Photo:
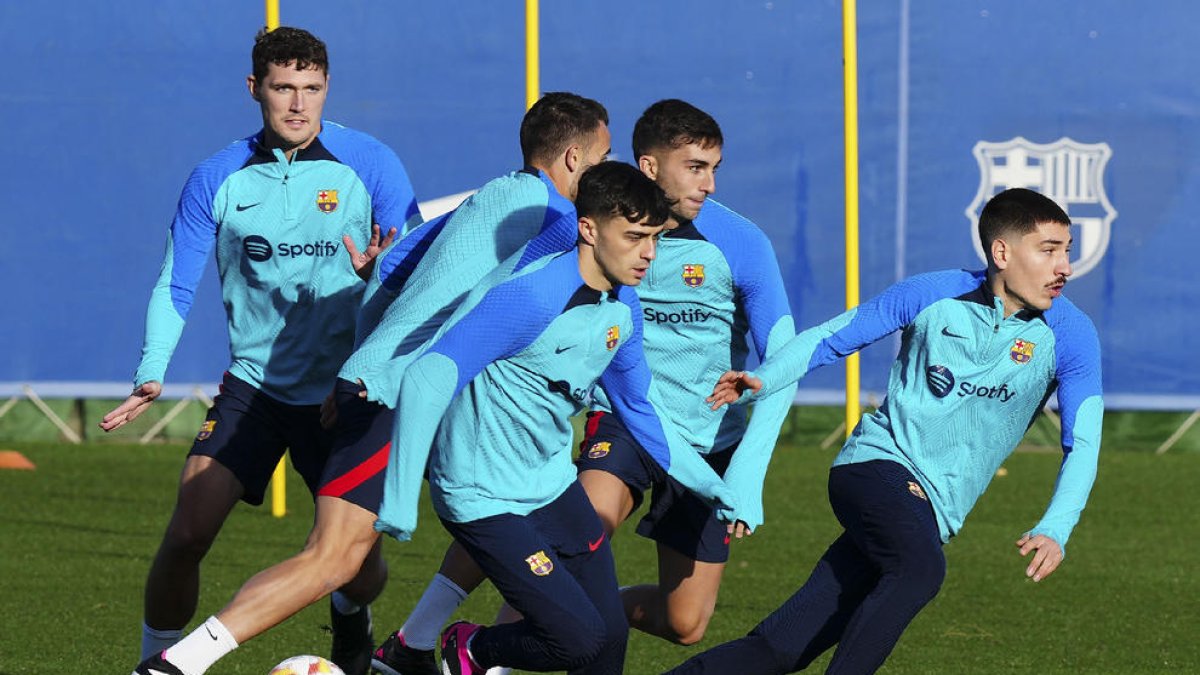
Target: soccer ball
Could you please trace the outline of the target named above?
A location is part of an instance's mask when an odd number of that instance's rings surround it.
[[[339,667],[326,659],[318,656],[308,655],[292,656],[278,664],[270,671],[269,675],[311,675],[315,674],[338,675],[346,675]]]

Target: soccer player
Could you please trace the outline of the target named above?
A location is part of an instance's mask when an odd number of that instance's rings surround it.
[[[788,301],[770,242],[754,224],[710,198],[723,148],[723,134],[713,117],[684,101],[672,99],[651,104],[635,124],[632,147],[640,169],[664,190],[672,204],[656,260],[637,289],[644,320],[644,349],[664,411],[677,421],[686,440],[735,489],[742,510],[736,536],[750,532],[762,522],[762,486],[767,466],[795,390],[790,386],[759,402],[751,422],[742,407],[713,412],[702,400],[711,392],[711,383],[729,369],[745,367],[749,336],[760,360],[777,351],[795,332]],[[639,507],[646,489],[652,489],[652,505],[636,531],[658,542],[659,584],[628,587],[621,592],[631,626],[680,644],[693,644],[702,639],[713,611],[729,550],[729,532],[710,506],[663,473],[607,404],[601,390],[590,414],[577,466],[582,484],[609,535]],[[428,645],[461,601],[483,580],[482,572],[453,544],[441,569],[398,634],[382,647],[394,660],[394,671],[406,673],[400,663],[414,670],[418,659],[405,646]],[[388,659],[377,654],[376,667],[388,666]]]
[[[603,384],[613,406],[653,459],[682,483],[720,506],[731,522],[737,505],[724,483],[658,416],[646,398],[652,382],[641,348],[641,307],[632,288],[646,276],[668,209],[663,192],[634,167],[610,161],[590,169],[581,180],[576,206],[579,216],[579,244],[574,251],[545,257],[493,285],[481,287],[458,309],[459,316],[405,372],[399,393],[397,435],[388,469],[378,528],[404,540],[415,530],[417,501],[427,465],[433,505],[443,523],[524,619],[488,628],[460,621],[447,628],[442,637],[443,668],[454,675],[482,673],[495,664],[536,671],[563,670],[578,673],[621,673],[628,629],[621,603],[606,532],[580,485],[571,459],[572,429],[569,418],[588,404],[597,381]]]
[[[239,644],[271,628],[341,585],[343,592],[334,596],[333,625],[355,616],[369,625],[368,609],[356,607],[376,598],[387,578],[374,525],[382,495],[383,475],[393,428],[395,393],[387,394],[391,369],[402,372],[405,355],[429,337],[484,275],[536,236],[528,255],[538,257],[572,248],[577,236],[577,220],[571,202],[584,169],[603,160],[610,148],[606,112],[598,102],[568,93],[548,93],[529,110],[521,125],[521,144],[527,168],[490,181],[456,210],[421,226],[377,258],[357,332],[369,334],[341,369],[336,389],[336,407],[326,410],[328,423],[334,420],[334,444],[317,490],[315,522],[305,548],[295,556],[256,575],[246,583],[229,604],[194,632],[197,650],[179,655],[171,648],[164,658],[188,673],[202,673],[235,645],[207,639],[206,628],[221,627]],[[368,672],[373,644],[368,637],[336,650],[354,660],[338,663],[350,675]],[[357,594],[344,593],[351,578]]]
[[[584,488],[610,534],[638,508],[647,489],[652,490],[651,505],[636,531],[657,543],[659,583],[623,588],[622,597],[631,626],[679,644],[691,645],[702,639],[715,606],[721,577],[728,558],[730,533],[740,537],[758,527],[763,520],[762,488],[767,466],[796,388],[787,386],[760,401],[750,422],[743,408],[712,410],[702,401],[710,392],[710,383],[728,370],[745,368],[749,341],[761,361],[777,352],[794,334],[794,323],[774,252],[764,233],[750,221],[711,199],[724,138],[714,118],[684,100],[668,99],[650,105],[635,124],[632,147],[640,169],[661,187],[674,204],[659,245],[658,258],[637,290],[643,309],[646,356],[665,409],[679,425],[691,447],[722,475],[739,502],[739,524],[726,527],[711,507],[687,491],[655,465],[602,398],[590,413],[577,465]]]
[[[372,223],[380,223],[392,233],[418,217],[417,204],[405,170],[393,152],[374,138],[321,119],[328,88],[328,59],[324,43],[304,30],[284,27],[256,36],[248,87],[262,114],[262,130],[225,148],[198,166],[187,181],[169,234],[165,262],[149,303],[143,353],[130,398],[105,416],[99,426],[109,432],[136,418],[159,396],[167,364],[180,335],[208,255],[215,248],[223,298],[229,317],[231,364],[182,470],[176,506],[146,581],[142,659],[159,658],[163,649],[175,643],[194,613],[198,597],[200,563],[237,500],[260,505],[265,487],[284,450],[290,448],[294,465],[314,494],[329,451],[329,437],[319,425],[319,405],[352,347],[363,283],[341,249],[344,235],[367,254],[357,264],[367,262],[381,243]],[[217,629],[217,641],[232,645],[234,637]],[[149,666],[162,673],[180,672],[164,666]]]
[[[1056,571],[1095,480],[1103,414],[1098,336],[1090,319],[1060,294],[1069,275],[1070,218],[1051,200],[1027,189],[1009,189],[992,198],[981,213],[978,232],[987,254],[987,270],[933,272],[901,281],[859,307],[800,334],[753,373],[729,372],[719,380],[711,399],[716,407],[735,400],[747,389],[758,397],[901,329],[901,349],[892,370],[886,400],[876,412],[865,415],[837,457],[829,476],[829,502],[845,531],[826,551],[802,588],[747,635],[691,658],[672,673],[786,673],[805,668],[821,653],[838,643],[828,673],[871,673],[880,667],[910,621],[939,591],[947,567],[941,546],[957,533],[969,511],[1056,387],[1061,411],[1063,460],[1051,501],[1041,520],[1015,542],[1022,556],[1033,555],[1024,572],[1036,583]]]

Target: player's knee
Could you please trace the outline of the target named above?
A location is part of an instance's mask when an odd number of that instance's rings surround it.
[[[215,532],[210,532],[206,529],[172,523],[168,528],[164,536],[160,549],[160,555],[164,555],[175,560],[187,560],[198,562],[204,558],[215,539]]]
[[[371,550],[371,542],[360,542],[323,531],[318,528],[311,533],[303,549],[292,558],[293,562],[303,568],[310,579],[319,579],[324,592],[331,592],[344,586],[356,578],[364,567],[364,561]]]
[[[669,618],[668,627],[669,633],[668,637],[671,641],[684,646],[694,645],[702,640],[705,635],[711,614],[691,613],[687,614],[672,614]]]

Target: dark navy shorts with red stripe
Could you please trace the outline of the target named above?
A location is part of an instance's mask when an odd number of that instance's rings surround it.
[[[338,412],[333,447],[320,482],[318,496],[338,497],[377,514],[381,503],[385,471],[391,446],[394,410],[359,397],[363,385],[339,379],[334,387]]]
[[[595,410],[589,413],[576,465],[578,471],[597,470],[611,474],[622,480],[630,490],[635,512],[644,499],[644,491],[651,490],[650,510],[638,523],[636,532],[696,561],[714,563],[727,563],[729,552],[729,539],[726,525],[717,518],[714,509],[664,472],[641,446],[616,415]],[[704,456],[717,475],[723,475],[737,445]]]

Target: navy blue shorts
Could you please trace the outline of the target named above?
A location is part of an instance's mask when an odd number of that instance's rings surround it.
[[[618,589],[612,553],[601,522],[579,482],[575,481],[557,499],[527,515],[503,514],[462,523],[442,521],[445,528],[465,548],[508,603],[524,616],[522,621],[485,628],[472,640],[472,653],[481,666],[503,665],[534,671],[560,670],[621,673],[628,627]]]
[[[335,395],[338,414],[334,430],[333,446],[319,484],[318,496],[338,497],[377,514],[381,503],[385,473],[390,451],[395,411],[380,404],[361,398],[358,394],[365,388],[361,385],[338,378],[335,387]]]
[[[694,560],[712,563],[726,563],[729,555],[729,538],[726,524],[718,519],[714,509],[667,474],[649,455],[633,437],[616,415],[600,412],[590,412],[576,465],[579,471],[596,470],[607,472],[621,479],[629,488],[634,501],[634,511],[642,504],[645,490],[652,489],[651,502],[648,512],[637,525],[636,532]],[[706,460],[718,475],[723,475],[737,445],[705,456]]]
[[[244,488],[242,500],[255,506],[262,503],[266,487],[285,450],[290,450],[292,465],[304,480],[310,492],[315,495],[320,477],[330,451],[333,435],[320,426],[320,405],[294,405],[282,403],[227,372],[224,376],[219,390],[188,455],[211,457],[232,471]]]

